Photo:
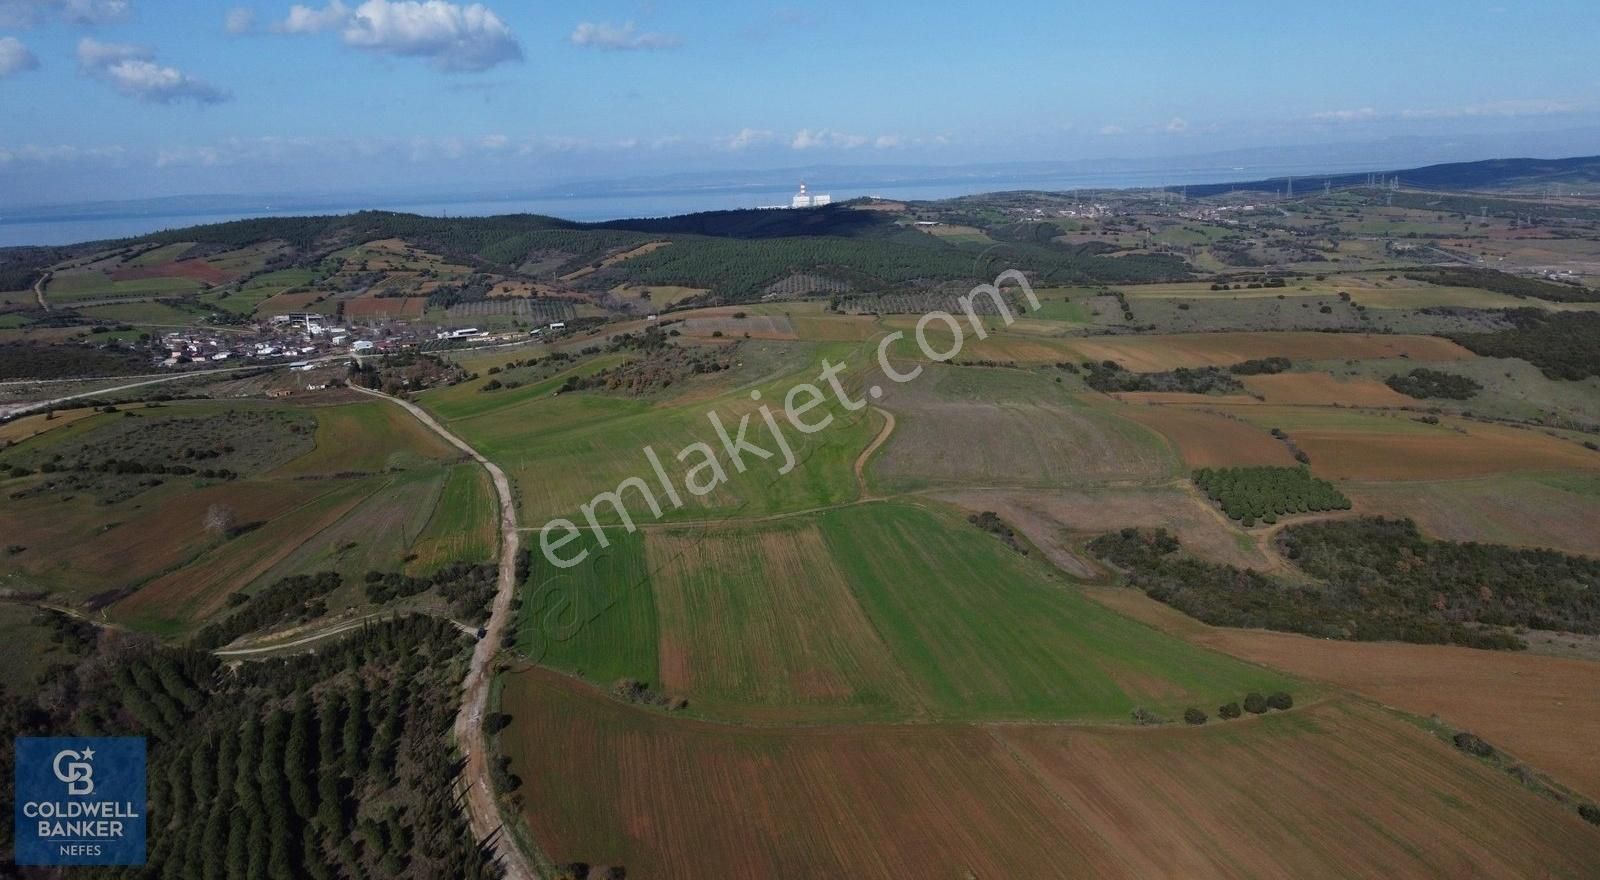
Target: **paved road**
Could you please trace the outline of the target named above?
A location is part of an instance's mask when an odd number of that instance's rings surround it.
[[[502,823],[489,776],[487,742],[480,722],[486,709],[493,670],[491,666],[503,637],[510,614],[510,606],[516,590],[516,561],[519,545],[519,532],[510,482],[502,470],[461,439],[444,428],[423,409],[407,401],[353,385],[358,391],[394,402],[403,407],[435,433],[479,462],[490,473],[499,499],[501,540],[497,591],[483,638],[477,642],[462,688],[462,702],[453,726],[456,740],[466,760],[462,778],[466,787],[464,800],[473,832],[478,841],[492,841],[508,880],[537,880],[538,875],[512,835],[502,833]]]

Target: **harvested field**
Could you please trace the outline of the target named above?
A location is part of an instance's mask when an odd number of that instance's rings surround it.
[[[731,314],[726,316],[689,317],[683,320],[680,329],[686,336],[707,337],[720,333],[723,337],[771,340],[795,340],[799,338],[788,316],[784,315],[748,315],[743,318],[734,318]]]
[[[876,320],[866,316],[841,316],[793,315],[788,318],[796,335],[802,340],[825,341],[864,341],[870,339],[879,332]]]
[[[1600,688],[1595,687],[1598,665],[1590,661],[1505,651],[1478,650],[1448,646],[1333,641],[1283,633],[1210,627],[1131,589],[1089,589],[1089,595],[1115,609],[1194,643],[1303,677],[1328,682],[1419,716],[1437,715],[1448,725],[1477,733],[1492,744],[1593,799],[1600,800],[1600,751],[1574,745],[1600,741]]]
[[[990,490],[946,493],[935,496],[972,512],[993,511],[1027,537],[1052,563],[1075,576],[1092,580],[1103,573],[1079,548],[1081,543],[1098,535],[1124,527],[1165,528],[1181,540],[1185,549],[1201,558],[1246,568],[1267,569],[1276,563],[1261,551],[1255,540],[1230,523],[1196,493],[1179,488],[1150,488],[1142,489],[1027,491]]]
[[[695,707],[715,715],[731,704],[740,707],[745,717],[814,719],[820,706],[829,718],[880,713],[891,707],[903,714],[914,705],[908,683],[852,594],[847,575],[830,558],[822,533],[814,521],[792,520],[757,529],[720,528],[649,533],[645,547],[659,621],[661,687],[669,694],[687,696]]]
[[[421,317],[426,307],[427,297],[417,296],[393,297],[362,296],[343,301],[343,314],[346,319],[359,320],[386,318],[412,318]]]
[[[1552,548],[1571,553],[1600,556],[1600,487],[1600,477],[1499,477],[1441,482],[1373,483],[1347,483],[1341,487],[1362,511],[1414,519],[1425,533],[1440,539]]]
[[[1313,473],[1329,479],[1383,481],[1458,479],[1514,472],[1600,471],[1600,455],[1575,443],[1508,426],[1451,420],[1427,432],[1383,433],[1335,428],[1292,430],[1291,437],[1310,456]]]
[[[1187,468],[1269,465],[1292,466],[1296,463],[1287,447],[1265,430],[1241,420],[1191,407],[1155,405],[1123,407],[1117,413],[1161,433],[1177,450]]]
[[[1420,401],[1395,391],[1382,382],[1372,379],[1358,379],[1340,380],[1329,373],[1287,373],[1241,377],[1241,381],[1253,392],[1262,396],[1267,404],[1334,406],[1349,406],[1405,407],[1419,405]]]
[[[153,265],[133,266],[116,270],[110,273],[111,280],[122,281],[153,278],[187,278],[213,285],[225,283],[234,277],[206,260],[198,259],[192,259],[176,262]]]
[[[369,480],[340,484],[330,492],[202,555],[192,565],[155,579],[109,609],[110,617],[119,622],[163,636],[179,635],[222,608],[228,595],[250,584],[315,535],[335,523],[372,493],[376,487]]]
[[[1059,486],[1117,482],[1152,482],[1172,476],[1175,462],[1158,435],[1104,407],[1089,406],[1041,378],[1020,373],[959,368],[932,370],[916,382],[893,388],[881,403],[897,416],[897,428],[882,451],[870,462],[867,472],[873,486],[897,491],[949,484]]]
[[[1130,370],[1142,372],[1169,370],[1179,367],[1228,366],[1246,360],[1278,356],[1298,360],[1358,359],[1407,357],[1415,361],[1450,361],[1471,358],[1472,353],[1450,341],[1438,337],[1300,332],[1241,333],[1225,332],[1158,336],[1116,337],[1072,341],[1072,346],[1082,360],[1115,360]]]
[[[1284,714],[1197,729],[1100,730],[1038,726],[871,726],[762,730],[679,720],[614,702],[555,674],[534,670],[508,677],[503,703],[515,720],[502,739],[526,793],[523,815],[536,840],[555,860],[626,866],[631,877],[817,877],[883,878],[1236,876],[1587,876],[1597,833],[1572,814],[1383,711],[1348,701],[1300,708]]]

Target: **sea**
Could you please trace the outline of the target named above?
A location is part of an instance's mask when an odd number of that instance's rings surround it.
[[[9,212],[0,209],[0,247],[27,245],[57,245],[132,237],[164,230],[257,217],[344,214],[365,210],[385,210],[433,216],[459,217],[530,213],[586,222],[671,216],[704,211],[746,209],[788,204],[795,190],[794,186],[767,188],[702,187],[689,189],[655,189],[637,192],[554,195],[527,198],[469,199],[370,196],[365,202],[345,204],[327,200],[286,200],[278,205],[241,196],[236,202],[200,213],[153,209],[131,201],[126,207],[103,203],[76,212],[71,206]],[[1269,178],[1283,174],[1303,173],[1304,168],[1255,166],[1250,168],[1216,168],[1061,175],[1010,178],[985,175],[975,179],[871,183],[847,187],[830,187],[825,180],[814,181],[811,191],[830,194],[835,202],[866,195],[897,200],[934,200],[981,193],[1015,190],[1059,191],[1143,187],[1179,187],[1183,185]]]

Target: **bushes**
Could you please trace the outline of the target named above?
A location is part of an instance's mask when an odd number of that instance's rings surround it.
[[[1282,581],[1257,572],[1193,559],[1179,553],[1179,542],[1162,530],[1127,529],[1094,539],[1088,546],[1092,553],[1128,572],[1128,582],[1156,599],[1211,625],[1274,629],[1319,637],[1366,641],[1396,640],[1427,644],[1453,644],[1486,649],[1519,649],[1525,644],[1509,627],[1600,633],[1600,561],[1551,551],[1423,540],[1412,522],[1368,518],[1303,524],[1287,528],[1278,540],[1286,556],[1317,581]]]
[[[1143,707],[1135,707],[1130,714],[1134,724],[1138,726],[1154,726],[1166,723],[1165,719],[1153,712]]]
[[[1184,719],[1187,724],[1196,726],[1203,725],[1207,722],[1208,718],[1205,712],[1197,708],[1191,707],[1184,711]]]
[[[1239,718],[1242,714],[1239,704],[1235,702],[1231,702],[1218,707],[1218,716],[1225,720],[1230,720]]]
[[[1244,700],[1243,705],[1244,710],[1257,715],[1264,714],[1268,709],[1268,705],[1266,699],[1259,693],[1252,692],[1247,694]]]
[[[1292,361],[1287,358],[1279,357],[1270,357],[1262,359],[1252,359],[1241,362],[1230,367],[1229,371],[1237,375],[1279,374],[1287,370],[1292,366]]]
[[[1349,509],[1352,503],[1329,482],[1313,477],[1306,467],[1240,467],[1196,470],[1191,479],[1229,516],[1249,527],[1259,520],[1273,523],[1279,516],[1316,511]]]
[[[1586,821],[1592,824],[1600,825],[1600,807],[1596,807],[1594,804],[1584,803],[1578,807],[1578,814]]]
[[[1285,692],[1279,691],[1269,695],[1266,699],[1267,706],[1275,710],[1281,711],[1285,711],[1293,707],[1293,701],[1291,695]]]
[[[1600,374],[1600,313],[1576,311],[1553,316],[1540,309],[1509,310],[1502,315],[1515,326],[1502,332],[1457,334],[1451,337],[1457,343],[1484,357],[1520,358],[1538,366],[1547,378],[1576,381]]]
[[[1456,748],[1471,755],[1482,758],[1492,757],[1495,753],[1493,746],[1474,734],[1467,732],[1459,732],[1452,737],[1452,741]]]
[[[1469,399],[1482,389],[1482,385],[1471,378],[1426,368],[1418,368],[1405,375],[1391,375],[1385,380],[1387,385],[1396,391],[1414,398],[1423,399],[1436,398],[1462,400]]]
[[[1106,393],[1119,392],[1174,392],[1204,394],[1222,394],[1243,391],[1243,386],[1229,374],[1216,367],[1191,368],[1178,368],[1172,371],[1143,373],[1129,372],[1114,361],[1107,360],[1101,363],[1085,362],[1086,384],[1092,389]]]

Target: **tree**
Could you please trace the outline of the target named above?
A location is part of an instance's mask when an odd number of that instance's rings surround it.
[[[1253,714],[1262,714],[1266,712],[1268,707],[1266,699],[1260,693],[1250,692],[1244,699],[1243,706],[1245,710]]]
[[[1292,708],[1293,704],[1292,698],[1287,692],[1279,691],[1269,695],[1266,699],[1267,704],[1270,708],[1282,711]]]
[[[1234,719],[1240,717],[1241,711],[1239,704],[1236,702],[1231,702],[1218,707],[1218,716],[1224,719]]]
[[[1184,717],[1185,722],[1191,725],[1202,725],[1206,723],[1208,715],[1198,708],[1191,707],[1185,710]]]

